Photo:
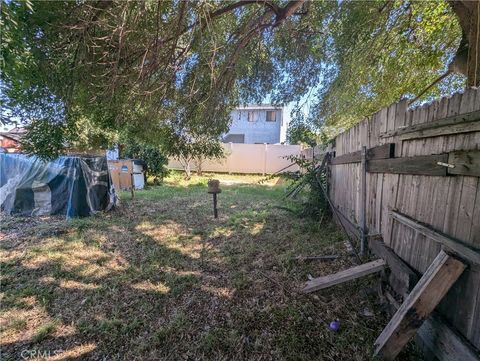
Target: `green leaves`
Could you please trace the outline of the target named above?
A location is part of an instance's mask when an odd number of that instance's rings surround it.
[[[37,119],[64,127],[68,130],[56,133],[55,147],[73,143],[73,129],[82,134],[81,141],[104,147],[126,134],[143,143],[158,146],[162,144],[166,152],[218,156],[220,150],[217,139],[229,128],[229,111],[240,103],[263,102],[267,99],[276,104],[299,101],[309,92],[313,93],[313,113],[308,116],[309,126],[297,125],[304,135],[321,126],[331,126],[326,133],[333,134],[402,97],[414,97],[444,71],[460,39],[460,30],[454,15],[445,2],[371,1],[307,1],[284,19],[282,13],[293,3],[284,1],[262,2],[203,1],[91,2],[25,2],[14,0],[2,3],[2,24],[5,28],[1,49],[2,63],[2,103],[7,111],[2,114],[2,123],[17,118],[26,122]],[[447,81],[432,89],[423,99],[450,93],[463,85],[461,77],[449,77]],[[41,149],[43,144],[33,145],[40,138],[31,135],[31,149]]]
[[[28,154],[34,154],[45,160],[51,160],[61,155],[65,146],[64,142],[66,130],[65,126],[62,124],[56,124],[44,119],[36,119],[29,123],[27,127],[27,134],[22,139],[21,146],[22,144],[22,150]]]
[[[317,118],[330,125],[341,127],[348,127],[370,114],[404,97],[412,98],[423,90],[444,71],[459,42],[461,33],[454,15],[446,2],[367,2],[345,1],[340,5],[334,23],[337,30],[331,33],[333,45],[332,58],[337,72],[326,81],[330,84],[319,93]],[[443,88],[435,87],[424,99],[451,93],[458,89],[458,77]]]
[[[124,146],[121,156],[124,158],[139,159],[144,161],[146,165],[146,175],[153,177],[155,182],[162,180],[168,173],[167,165],[168,163],[168,158],[161,152],[160,148],[146,144],[137,143],[132,139],[125,139]]]

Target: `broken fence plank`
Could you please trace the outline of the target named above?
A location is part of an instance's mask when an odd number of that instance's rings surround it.
[[[411,291],[417,282],[419,278],[414,270],[411,269],[396,253],[381,240],[381,236],[369,236],[369,247],[376,256],[381,258],[385,260],[394,276],[402,283],[404,289],[403,292],[399,292],[404,296]]]
[[[393,158],[395,150],[395,143],[389,143],[367,149],[367,160]],[[333,165],[345,164],[352,163],[357,163],[361,162],[361,150],[342,155],[332,158],[331,163]]]
[[[404,174],[420,175],[441,176],[447,176],[447,168],[437,163],[446,163],[448,160],[448,155],[446,152],[445,154],[422,156],[407,157],[384,159],[371,160],[367,162],[367,172],[372,173],[381,173]]]
[[[459,240],[434,229],[428,225],[418,221],[408,216],[397,211],[392,210],[390,213],[391,217],[401,223],[410,227],[444,246],[466,260],[476,264],[480,264],[480,252]]]
[[[341,283],[351,280],[359,278],[370,274],[382,271],[387,266],[384,260],[380,259],[375,261],[370,262],[341,271],[337,273],[321,277],[315,278],[307,282],[302,292],[309,293],[332,286]]]
[[[430,352],[437,357],[439,361],[455,361],[459,360],[466,361],[480,361],[480,354],[463,336],[447,325],[442,318],[437,312],[433,311],[431,315],[427,318],[421,327],[417,330],[417,336]],[[397,310],[401,306],[390,293],[386,290],[385,295],[390,304]]]
[[[393,360],[414,335],[422,325],[424,321],[442,299],[464,270],[466,265],[459,260],[441,250],[440,252],[395,314],[377,339],[375,343],[376,348],[375,355],[381,355],[388,360]]]

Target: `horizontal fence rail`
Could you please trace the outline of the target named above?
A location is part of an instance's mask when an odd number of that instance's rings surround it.
[[[406,101],[402,101],[380,111],[337,136],[328,150],[331,154],[329,188],[331,200],[344,222],[360,240],[362,234],[377,235],[382,238],[391,258],[397,257],[419,274],[423,274],[442,249],[446,248],[458,254],[469,266],[439,305],[437,311],[466,343],[480,350],[480,267],[478,263],[480,252],[480,88],[469,88],[463,93],[413,109],[408,109]],[[366,147],[365,162],[362,162],[362,147]],[[361,226],[364,219],[365,229]]]

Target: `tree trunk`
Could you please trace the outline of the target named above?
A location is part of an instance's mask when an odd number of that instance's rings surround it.
[[[185,167],[184,165],[185,175],[185,180],[189,180],[191,177],[191,170],[190,166],[191,164],[190,160],[186,160]]]
[[[184,156],[179,156],[177,159],[181,164],[185,173],[184,179],[188,181],[191,177],[191,158],[183,157]]]
[[[202,157],[198,157],[200,158],[197,158],[197,174],[198,176],[202,176],[203,172],[202,168],[203,162],[203,161]]]
[[[480,19],[479,15],[480,9],[480,1],[449,0],[448,2],[457,16],[461,27],[463,35],[468,44],[467,68],[466,73],[468,86],[480,86]]]

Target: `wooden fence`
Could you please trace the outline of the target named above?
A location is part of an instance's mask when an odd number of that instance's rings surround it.
[[[468,267],[437,308],[438,313],[446,319],[445,324],[460,334],[463,340],[477,352],[480,347],[480,267],[479,260],[480,252],[480,89],[472,88],[448,98],[414,109],[407,109],[406,101],[402,101],[380,111],[338,136],[330,150],[334,155],[330,163],[330,196],[348,229],[361,238],[363,221],[369,234],[381,234],[383,240],[402,260],[419,273],[423,273],[445,245],[427,232],[439,234],[454,245],[453,250],[467,261]],[[362,167],[362,150],[364,146],[365,162]]]

